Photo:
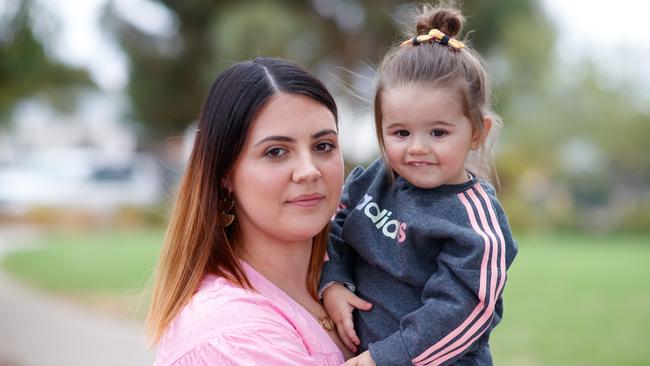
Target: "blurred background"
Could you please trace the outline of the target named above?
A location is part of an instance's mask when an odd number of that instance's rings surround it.
[[[339,0],[282,1],[134,0],[0,0],[0,366],[149,364],[154,359],[141,330],[152,276],[175,188],[188,156],[200,106],[214,77],[231,63],[261,55],[285,57],[306,66],[328,84],[340,107],[340,136],[347,167],[371,162],[377,154],[370,112],[375,68],[389,47],[402,39],[402,25],[415,5],[401,1]],[[491,339],[496,365],[650,365],[650,189],[650,37],[647,15],[650,7],[645,1],[467,0],[462,3],[472,45],[485,57],[494,83],[496,108],[505,123],[496,153],[501,197],[520,248],[505,291],[505,317]]]

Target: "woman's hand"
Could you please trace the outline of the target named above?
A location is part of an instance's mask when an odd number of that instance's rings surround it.
[[[332,285],[323,291],[323,304],[327,312],[336,325],[336,328],[340,338],[347,348],[356,353],[360,341],[354,329],[352,313],[355,308],[360,310],[367,311],[371,309],[372,304],[365,301],[358,297],[344,286],[338,283]]]
[[[365,351],[358,356],[353,358],[346,361],[342,366],[376,366],[376,364],[369,351]]]

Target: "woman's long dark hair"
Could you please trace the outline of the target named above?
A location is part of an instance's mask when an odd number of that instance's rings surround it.
[[[237,241],[237,220],[226,228],[219,225],[217,204],[223,191],[222,178],[231,170],[243,147],[251,125],[258,111],[277,93],[284,93],[304,95],[328,108],[337,122],[337,109],[333,97],[319,80],[302,67],[289,61],[275,58],[257,58],[251,61],[236,63],[220,74],[214,82],[204,103],[196,138],[186,171],[181,181],[174,209],[164,242],[154,280],[152,298],[147,318],[147,329],[153,341],[157,342],[166,328],[195,292],[204,274],[212,273],[225,278],[243,287],[251,287],[238,259],[240,245]],[[326,249],[328,226],[314,238],[309,268],[307,284],[312,296],[316,296],[316,289]]]

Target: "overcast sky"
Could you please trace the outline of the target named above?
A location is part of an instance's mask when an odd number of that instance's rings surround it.
[[[650,68],[647,60],[650,60],[650,26],[648,16],[650,12],[650,1],[642,0],[618,0],[614,1],[596,0],[541,0],[556,24],[560,37],[557,44],[559,61],[571,63],[586,57],[595,61],[605,76],[621,77],[636,83],[644,90],[650,90]]]

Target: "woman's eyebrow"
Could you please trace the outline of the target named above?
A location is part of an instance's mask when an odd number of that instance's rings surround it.
[[[269,136],[264,138],[257,142],[254,146],[257,146],[265,142],[270,141],[289,142],[293,142],[297,141],[293,138],[285,136],[275,135],[273,136]]]
[[[273,135],[264,138],[253,145],[256,146],[269,141],[284,142],[296,142],[296,139],[287,136],[277,135]],[[318,132],[310,136],[313,139],[317,139],[323,136],[331,134],[337,135],[336,131],[331,129],[327,129]]]
[[[312,135],[312,139],[317,139],[323,136],[331,134],[337,135],[337,131],[330,129],[325,129],[327,130],[323,130]]]

